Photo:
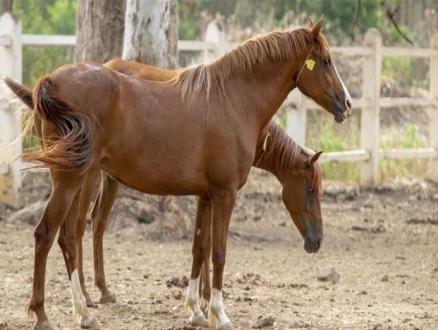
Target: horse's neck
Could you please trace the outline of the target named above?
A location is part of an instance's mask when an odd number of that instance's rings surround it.
[[[261,65],[254,66],[251,71],[237,75],[231,79],[232,81],[228,95],[233,95],[237,102],[234,103],[244,107],[249,116],[258,120],[260,124],[259,128],[262,129],[271,119],[284,101],[291,90],[296,87],[293,79],[294,71],[291,63],[279,63],[269,62]],[[258,115],[254,116],[255,112]]]
[[[296,145],[283,129],[277,130],[275,136],[267,135],[268,129],[266,133],[262,133],[260,138],[263,143],[259,143],[257,148],[253,166],[260,168],[269,172],[276,176],[279,181],[283,184],[285,180],[290,174],[289,168],[290,170],[293,164],[284,164],[285,161],[292,162],[299,156],[294,149]],[[267,156],[267,148],[277,148],[275,151],[275,158],[273,157]],[[280,141],[286,141],[283,143],[277,143]],[[273,125],[272,122],[267,125]],[[283,163],[279,161],[283,159]]]

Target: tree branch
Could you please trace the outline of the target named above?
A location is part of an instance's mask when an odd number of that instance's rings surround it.
[[[412,45],[413,43],[400,29],[397,24],[394,18],[395,14],[398,12],[399,8],[399,6],[398,6],[394,8],[390,8],[386,6],[386,0],[382,0],[381,2],[381,6],[382,6],[387,16],[390,20],[396,29],[399,34],[410,44]]]
[[[360,14],[361,6],[361,0],[357,0],[357,4],[356,8],[355,15],[353,22],[350,28],[350,31],[353,32],[354,30],[358,25],[359,18]]]

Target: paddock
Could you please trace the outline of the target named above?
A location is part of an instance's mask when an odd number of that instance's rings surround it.
[[[310,256],[302,248],[302,240],[281,202],[281,187],[273,176],[254,170],[250,180],[240,193],[232,218],[225,274],[224,300],[227,314],[232,318],[237,329],[250,329],[259,317],[271,316],[275,318],[274,324],[264,329],[432,329],[438,324],[438,297],[435,290],[438,277],[438,186],[431,183],[396,183],[367,188],[354,184],[325,181],[322,209],[324,220],[324,241],[319,253]],[[123,230],[113,224],[104,238],[107,280],[118,301],[114,304],[97,304],[92,310],[101,322],[101,329],[194,329],[189,325],[183,308],[186,289],[173,284],[184,285],[184,276],[189,277],[191,261],[191,239],[149,241],[146,237],[150,224],[125,222]],[[25,310],[31,290],[33,262],[33,225],[8,223],[6,210],[1,210],[0,229],[0,248],[2,252],[0,272],[0,330],[30,329],[34,321],[34,317],[28,317]],[[72,318],[70,287],[59,247],[55,244],[48,258],[46,289],[47,312],[55,327],[78,329]],[[99,292],[92,284],[91,234],[87,231],[84,244],[86,280],[92,300],[98,302]],[[337,283],[317,280],[318,269],[331,266],[341,275]]]

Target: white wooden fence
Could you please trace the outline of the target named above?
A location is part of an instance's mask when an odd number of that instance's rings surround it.
[[[428,178],[438,182],[438,34],[433,36],[428,49],[388,47],[382,47],[381,35],[377,29],[371,29],[366,33],[364,45],[360,47],[331,47],[332,53],[347,56],[364,56],[362,98],[353,100],[353,115],[355,109],[361,108],[361,150],[356,150],[324,153],[321,162],[335,161],[340,162],[361,161],[361,184],[371,186],[378,184],[378,160],[382,158],[400,159],[405,158],[432,158],[432,165]],[[379,125],[380,109],[396,106],[414,106],[430,107],[430,135],[429,148],[409,150],[378,150],[380,132]],[[430,58],[430,99],[400,98],[380,98],[380,85],[382,56],[404,56]],[[10,76],[21,82],[22,46],[51,46],[74,47],[76,36],[21,35],[21,22],[14,19],[8,12],[0,16],[0,74]],[[19,162],[10,163],[11,153],[20,151],[18,146],[12,151],[2,153],[6,146],[18,136],[19,130],[11,129],[20,127],[19,111],[13,111],[20,108],[19,104],[5,98],[0,88],[0,202],[16,205],[19,203],[18,192],[21,182]],[[212,22],[207,28],[204,41],[192,41],[182,40],[178,41],[178,50],[183,51],[197,51],[204,52],[204,62],[211,61],[233,46],[225,41],[224,33]],[[285,102],[284,106],[296,105],[287,112],[287,131],[297,142],[304,144],[306,133],[306,113],[308,109],[318,108],[318,106],[308,101],[299,92],[293,91]]]

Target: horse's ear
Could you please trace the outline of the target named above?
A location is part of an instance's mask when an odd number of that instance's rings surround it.
[[[315,41],[321,30],[324,18],[324,15],[322,15],[319,21],[314,25],[313,24],[312,30],[312,34]]]
[[[324,151],[318,151],[317,153],[310,158],[309,159],[308,165],[311,166],[315,163],[323,152]]]
[[[312,17],[309,17],[307,23],[307,27],[311,29],[312,27],[313,29],[314,24],[311,18]]]

